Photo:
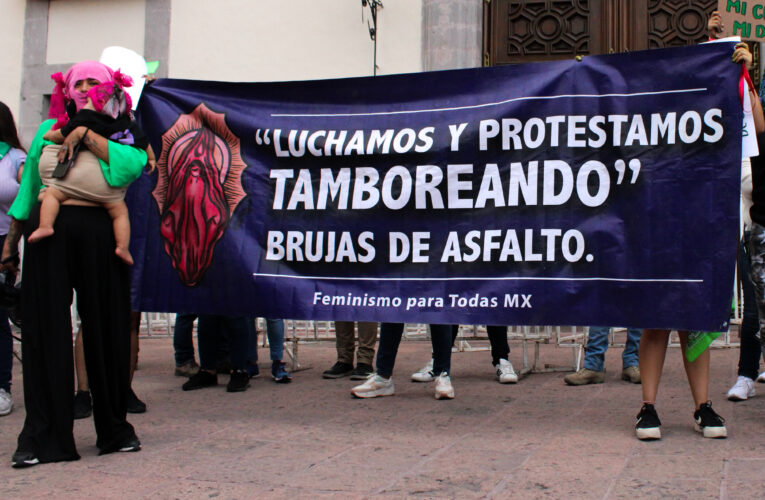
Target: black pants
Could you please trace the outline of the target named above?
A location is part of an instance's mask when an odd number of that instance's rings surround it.
[[[492,367],[498,364],[500,359],[508,360],[510,349],[507,339],[507,326],[488,325],[486,326],[488,338],[490,342],[492,359]],[[459,325],[452,325],[452,342],[451,346],[454,347],[454,343],[458,335],[459,329]]]
[[[134,429],[126,420],[126,406],[129,387],[130,343],[129,322],[130,304],[128,267],[114,254],[115,244],[111,220],[106,210],[100,207],[62,206],[55,225],[55,234],[39,242],[25,245],[21,305],[23,326],[22,334],[23,378],[26,419],[18,440],[18,452],[32,452],[42,463],[78,459],[73,434],[73,364],[70,307],[74,289],[77,293],[77,306],[82,322],[83,344],[89,382],[93,400],[93,415],[97,436],[96,445],[103,454],[114,451],[134,435]],[[39,203],[30,215],[25,228],[26,236],[39,225]]]
[[[404,323],[381,323],[380,336],[376,361],[378,375],[387,378],[392,375],[397,353],[402,336],[404,327]],[[451,346],[450,340],[451,334],[451,325],[442,325],[430,324],[434,363],[433,371],[437,375],[443,372],[450,373]]]

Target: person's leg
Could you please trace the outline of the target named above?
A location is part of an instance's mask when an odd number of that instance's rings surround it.
[[[354,322],[350,321],[335,321],[337,361],[338,363],[342,363],[351,367],[353,366],[354,362],[355,343]]]
[[[452,329],[453,325],[430,324],[431,340],[434,358],[434,364],[433,373],[437,376],[443,373],[450,374],[450,366],[452,347],[451,341],[452,339]]]
[[[115,242],[108,214],[103,208],[81,207],[70,207],[76,210],[60,211],[58,227],[65,226],[68,246],[69,264],[76,272],[73,276],[74,287],[77,292],[77,306],[82,322],[83,344],[89,385],[93,399],[93,414],[97,437],[96,445],[102,454],[112,452],[124,447],[129,441],[136,440],[134,428],[126,420],[130,386],[131,357],[129,268],[121,261],[115,258],[113,252]]]
[[[270,357],[272,361],[281,361],[283,357],[284,343],[284,319],[266,319],[266,327],[270,351]]]
[[[39,220],[39,226],[28,236],[27,241],[31,243],[37,242],[54,234],[54,227],[60,208],[60,204],[69,198],[69,197],[59,190],[51,187],[47,187],[43,196],[43,200],[41,204]]]
[[[127,206],[124,201],[104,204],[112,220],[114,236],[116,241],[115,254],[127,264],[132,265],[134,261],[129,250],[130,240],[130,234],[131,230]]]
[[[26,415],[23,428],[18,437],[17,449],[14,456],[27,454],[40,462],[48,462],[79,459],[73,435],[73,379],[72,332],[70,306],[72,300],[71,269],[67,264],[66,230],[58,232],[38,244],[25,246],[22,276],[21,313],[23,325],[22,359],[24,402]],[[39,207],[32,211],[26,225],[27,233],[38,225]]]
[[[209,314],[200,314],[198,317],[197,342],[200,364],[200,370],[211,373],[215,373],[217,363],[218,347],[220,337],[219,332],[221,328],[221,316]]]
[[[756,301],[758,317],[758,331],[763,352],[765,356],[765,227],[753,222],[751,228],[748,248],[749,252],[750,276]]]
[[[392,374],[400,342],[403,334],[404,323],[381,323],[380,330],[380,337],[376,362],[377,369],[377,374],[385,378],[390,378]]]
[[[247,349],[251,331],[254,330],[254,318],[242,316],[232,317],[226,316],[222,318],[222,322],[228,334],[230,362],[231,362],[231,372],[229,381],[227,387],[227,392],[240,392],[246,390],[250,385],[250,377],[246,370],[247,358]]]
[[[624,350],[622,354],[623,368],[626,368],[638,365],[638,356],[640,340],[642,335],[642,330],[630,328],[631,329],[627,329],[627,337]]]
[[[75,341],[74,358],[76,377],[76,387],[77,393],[81,391],[85,392],[89,391],[88,379],[84,354],[82,327],[80,327],[77,332]]]
[[[681,352],[685,370],[695,404],[695,408],[699,409],[702,404],[709,401],[710,349],[705,350],[692,362],[688,361],[685,355],[688,333],[680,330],[679,334],[681,346]]]
[[[0,390],[4,391],[0,395],[0,416],[6,415],[10,413],[13,407],[13,401],[11,397],[12,364],[13,360],[13,339],[7,313],[5,309],[0,309]]]
[[[740,345],[738,369],[738,375],[754,380],[758,377],[759,369],[759,363],[761,352],[761,346],[757,336],[759,328],[757,305],[757,300],[754,287],[750,275],[751,271],[748,244],[750,237],[747,231],[738,252],[738,272],[741,282],[743,293],[744,310],[740,330]]]
[[[374,322],[358,322],[358,347],[356,355],[357,359],[357,365],[365,365],[372,366],[375,354],[375,346],[377,342],[378,327],[378,323]]]
[[[139,346],[139,336],[141,316],[141,312],[131,311],[130,314],[130,381],[132,382],[135,370],[138,362]]]
[[[189,363],[195,363],[195,359],[193,341],[193,324],[197,317],[196,314],[177,314],[175,324],[173,338],[173,344],[176,368]]]
[[[500,359],[508,360],[510,349],[507,339],[507,326],[487,325],[487,333],[491,346],[492,366],[499,364]]]
[[[670,330],[651,330],[647,329],[643,331],[639,347],[639,365],[642,381],[641,385],[643,402],[650,404],[655,404],[665,358]]]
[[[585,348],[586,352],[584,362],[584,367],[589,370],[600,372],[604,372],[604,357],[609,345],[609,339],[610,327],[596,327],[590,326],[587,344]]]

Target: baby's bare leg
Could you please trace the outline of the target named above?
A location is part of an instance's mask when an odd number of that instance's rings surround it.
[[[59,210],[60,204],[70,198],[58,189],[51,187],[47,187],[44,193],[43,200],[41,205],[39,226],[28,238],[29,242],[33,243],[50,236],[54,234],[53,226],[56,220]]]
[[[119,202],[105,203],[104,205],[113,221],[113,229],[116,242],[115,254],[129,265],[133,265],[133,260],[129,250],[130,234],[130,225],[128,211],[127,207],[124,201]]]

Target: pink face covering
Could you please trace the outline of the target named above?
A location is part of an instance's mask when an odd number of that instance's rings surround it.
[[[113,73],[111,69],[105,65],[101,63],[93,61],[83,61],[72,66],[64,75],[64,94],[67,99],[74,101],[78,111],[87,104],[87,92],[80,92],[74,89],[76,84],[79,80],[93,79],[98,80],[99,83],[104,83],[111,80]]]
[[[49,118],[56,118],[57,122],[53,125],[52,130],[59,129],[68,122],[69,117],[66,113],[66,106],[69,101],[73,101],[78,111],[87,104],[87,93],[75,90],[75,86],[78,81],[91,78],[103,83],[111,80],[113,73],[111,69],[102,63],[91,61],[83,61],[72,66],[65,74],[57,73],[50,76],[56,83],[51,98],[49,110]]]

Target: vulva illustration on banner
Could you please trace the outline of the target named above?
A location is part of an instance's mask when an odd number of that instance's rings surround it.
[[[233,83],[163,79],[146,88],[137,114],[159,157],[157,172],[134,183],[128,195],[133,231],[133,305],[140,310],[201,312],[300,319],[534,325],[611,325],[716,330],[727,327],[738,233],[742,107],[738,91],[739,66],[731,63],[732,42],[547,63],[333,80],[266,83]]]

